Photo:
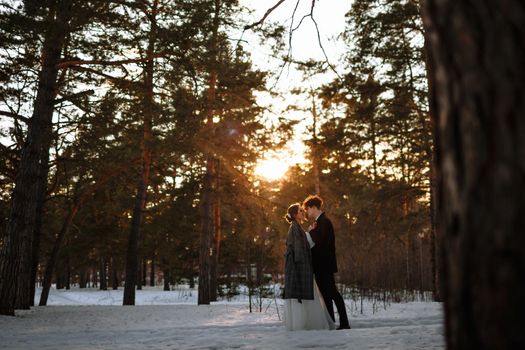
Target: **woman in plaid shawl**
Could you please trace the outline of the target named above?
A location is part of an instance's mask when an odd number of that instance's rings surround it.
[[[300,223],[304,220],[305,216],[304,211],[299,204],[292,204],[288,209],[285,218],[290,225],[286,243],[284,300],[285,298],[284,321],[286,329],[291,330],[320,329],[335,329],[335,326],[327,310],[324,302],[314,281],[311,252],[311,248],[314,244],[309,234],[304,231]]]

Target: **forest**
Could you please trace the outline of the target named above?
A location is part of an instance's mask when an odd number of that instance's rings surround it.
[[[122,290],[124,305],[134,305],[136,289],[159,286],[168,291],[183,283],[198,289],[198,304],[206,304],[242,293],[240,286],[247,286],[250,294],[270,293],[268,286],[283,282],[285,244],[288,225],[283,218],[287,207],[314,193],[322,197],[337,234],[338,288],[348,295],[367,294],[397,302],[415,297],[444,301],[449,348],[489,348],[505,333],[508,347],[525,342],[518,329],[525,319],[513,309],[524,292],[519,276],[523,276],[524,176],[525,125],[523,121],[525,8],[520,1],[474,3],[426,0],[353,0],[345,16],[344,31],[335,39],[344,52],[343,57],[297,60],[289,44],[326,1],[298,1],[289,24],[271,20],[284,0],[266,3],[267,13],[256,23],[243,1],[231,0],[1,0],[0,9],[0,314],[13,315],[15,310],[46,305],[50,289],[90,288]],[[279,65],[277,71],[254,63],[254,47],[263,47]],[[287,92],[274,86],[291,66],[299,75]],[[300,139],[303,161],[294,163],[290,142]],[[286,164],[284,174],[271,173],[280,162]],[[260,167],[273,153],[279,155],[267,168]],[[299,5],[310,8],[303,17],[295,13]],[[321,40],[312,36],[310,45],[323,48]],[[35,301],[36,288],[42,288],[40,299]],[[263,103],[261,96],[280,102]],[[490,17],[491,8],[501,15]]]

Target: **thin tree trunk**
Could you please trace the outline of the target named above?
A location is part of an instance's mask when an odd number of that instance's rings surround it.
[[[434,77],[437,101],[438,135],[440,150],[438,186],[437,219],[442,226],[445,257],[443,275],[445,298],[445,322],[448,349],[525,349],[525,316],[521,306],[525,297],[525,288],[523,282],[525,259],[525,214],[525,119],[523,115],[525,108],[525,50],[523,42],[525,35],[525,6],[522,0],[490,1],[465,3],[449,0],[425,0],[424,5],[424,17],[435,65]]]
[[[437,187],[439,155],[439,145],[436,102],[434,77],[435,73],[433,56],[427,32],[425,30],[424,37],[425,65],[428,84],[428,95],[429,111],[432,127],[432,145],[428,151],[431,160],[430,165],[430,220],[431,224],[430,237],[430,248],[431,264],[432,288],[434,301],[443,302],[443,297],[441,277],[441,269],[442,259],[440,258],[442,253],[440,237],[441,233],[438,229],[438,223],[436,219],[436,213],[438,197],[439,192]]]
[[[153,137],[152,130],[154,107],[153,88],[154,61],[153,57],[157,35],[156,13],[158,5],[158,0],[154,0],[152,7],[150,29],[147,53],[147,57],[152,58],[145,63],[144,76],[144,89],[143,114],[144,118],[143,125],[142,154],[142,171],[141,178],[138,185],[129,238],[126,263],[126,273],[124,291],[123,305],[135,305],[135,290],[137,283],[140,283],[140,277],[138,273],[140,232],[143,212],[146,202],[147,189],[149,184]]]
[[[147,261],[148,260],[144,259],[142,261],[142,286],[146,286],[147,272]]]
[[[152,258],[151,262],[150,271],[150,285],[151,287],[155,287],[155,254]]]
[[[137,278],[136,290],[142,290],[142,277],[143,265],[139,256],[137,260],[138,261]],[[140,242],[139,243],[140,245]]]
[[[170,268],[167,266],[165,266],[163,272],[164,286],[163,290],[165,291],[169,291],[170,289]]]
[[[199,276],[198,299],[198,304],[210,304],[210,269],[212,264],[210,255],[213,254],[211,242],[214,234],[213,229],[213,204],[214,198],[213,193],[213,182],[215,175],[215,160],[212,154],[208,154],[207,159],[206,174],[204,180],[204,184],[202,206],[202,224],[200,240],[199,261]],[[207,94],[206,116],[209,129],[213,129],[213,116],[216,92],[217,74],[216,59],[217,61],[217,43],[219,23],[220,9],[221,4],[220,0],[215,0],[215,10],[210,51],[212,59],[210,72],[209,83]]]
[[[217,195],[213,208],[214,214],[214,222],[213,229],[214,227],[213,244],[213,253],[211,257],[210,280],[210,301],[217,301],[218,272],[219,254],[220,250],[221,236],[221,217],[220,200]],[[215,191],[218,192],[220,184],[219,183],[220,174],[219,167],[219,160],[216,160],[216,172]]]
[[[199,268],[198,304],[210,304],[210,258],[211,238],[213,234],[212,213],[211,183],[212,161],[208,160],[208,168],[207,173],[205,176],[203,200],[202,206],[203,210],[202,223],[202,227],[200,239]]]
[[[194,289],[195,287],[195,277],[193,271],[192,271],[189,276],[189,287],[190,289]]]
[[[68,290],[70,290],[71,286],[71,270],[70,259],[69,254],[66,259],[66,264],[65,283],[65,288]]]
[[[101,258],[100,265],[100,290],[107,290],[107,277],[106,270],[107,266],[106,262],[104,258]]]
[[[49,25],[44,42],[42,53],[42,68],[39,78],[39,84],[32,117],[29,125],[27,137],[22,153],[15,181],[15,186],[11,201],[11,208],[0,263],[0,309],[0,315],[14,315],[15,303],[18,308],[29,309],[31,302],[31,281],[33,246],[33,235],[35,231],[37,208],[39,204],[39,181],[34,181],[40,177],[47,178],[47,174],[42,174],[39,164],[44,158],[43,153],[49,152],[52,136],[52,119],[58,72],[57,65],[60,60],[63,46],[68,30],[68,24],[71,14],[72,0],[62,0],[57,5],[56,9],[51,9],[49,19],[56,17]]]
[[[114,290],[118,290],[119,281],[118,276],[115,260],[114,258],[111,258],[111,273],[112,279],[111,277],[112,289]]]

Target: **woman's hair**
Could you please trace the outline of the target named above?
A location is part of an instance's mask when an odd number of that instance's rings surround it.
[[[295,220],[295,218],[298,213],[300,209],[300,205],[299,203],[295,203],[295,204],[290,205],[287,210],[287,214],[284,217],[287,222],[290,223]]]

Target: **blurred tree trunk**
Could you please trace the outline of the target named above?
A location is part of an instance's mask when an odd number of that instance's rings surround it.
[[[525,117],[525,65],[525,7],[522,0],[474,2],[470,4],[449,0],[426,0],[423,4],[424,17],[434,63],[433,80],[435,84],[436,110],[439,143],[437,221],[442,225],[444,249],[444,268],[443,272],[447,345],[449,349],[525,349],[525,315],[520,307],[525,297],[524,277],[525,255],[525,237],[522,232],[525,225]]]
[[[33,114],[29,124],[26,141],[22,153],[15,181],[15,187],[12,195],[11,206],[6,233],[5,243],[2,248],[0,267],[0,315],[14,315],[14,308],[30,309],[32,289],[30,284],[32,280],[33,237],[35,230],[37,209],[39,204],[40,182],[34,180],[43,177],[47,179],[47,174],[43,174],[42,170],[48,167],[40,167],[40,162],[47,160],[52,137],[52,119],[56,94],[58,69],[57,65],[60,61],[63,45],[69,29],[68,23],[70,19],[72,10],[72,0],[64,0],[56,2],[49,10],[48,26],[43,45],[42,54],[42,68],[40,72],[38,88],[34,105]]]

